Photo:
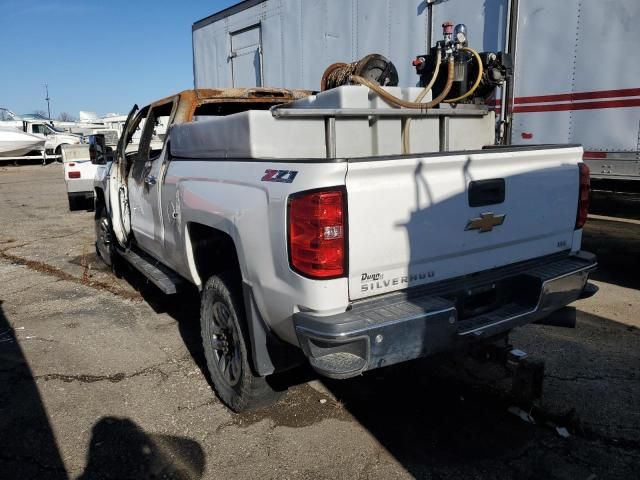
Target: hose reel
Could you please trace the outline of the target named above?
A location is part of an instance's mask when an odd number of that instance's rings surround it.
[[[349,64],[343,63],[334,63],[327,68],[324,73],[321,82],[321,91],[324,91],[346,85],[352,84],[351,78],[355,76],[363,78],[378,85],[392,87],[397,86],[399,81],[397,69],[393,63],[385,57],[379,54],[370,54],[358,61]]]

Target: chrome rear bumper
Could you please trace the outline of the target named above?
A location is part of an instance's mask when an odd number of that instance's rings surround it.
[[[336,315],[322,317],[300,312],[294,316],[295,327],[301,347],[313,367],[321,374],[334,378],[348,378],[369,370],[458,348],[466,343],[498,335],[518,326],[537,321],[580,298],[587,283],[589,273],[597,267],[595,256],[584,251],[574,255],[555,256],[498,269],[471,277],[442,282],[419,291],[411,291],[386,295],[354,305],[350,311]],[[465,318],[457,299],[463,293],[482,287],[496,288],[496,285],[516,285],[510,293],[508,300],[487,312]]]

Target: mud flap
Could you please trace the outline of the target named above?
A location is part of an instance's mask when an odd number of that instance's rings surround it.
[[[290,369],[304,363],[305,359],[300,349],[282,341],[273,334],[264,322],[254,299],[251,287],[243,282],[243,293],[247,324],[251,345],[251,361],[255,375],[264,376]]]

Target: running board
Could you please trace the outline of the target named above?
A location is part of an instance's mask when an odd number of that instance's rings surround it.
[[[119,251],[120,256],[128,262],[164,293],[168,295],[176,294],[183,283],[183,279],[167,267],[140,250],[132,250]]]

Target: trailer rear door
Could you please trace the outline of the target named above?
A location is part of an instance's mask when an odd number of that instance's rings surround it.
[[[232,77],[233,87],[241,88],[260,87],[263,85],[262,71],[262,55],[261,32],[260,25],[255,25],[231,34],[231,48],[230,57],[232,65]]]
[[[516,77],[512,140],[514,144],[565,143],[583,144],[585,151],[630,152],[632,156],[638,152],[640,135],[640,51],[637,47],[640,41],[640,2],[632,0],[582,2],[575,0],[552,2],[544,0],[525,0],[520,2],[516,56]]]

